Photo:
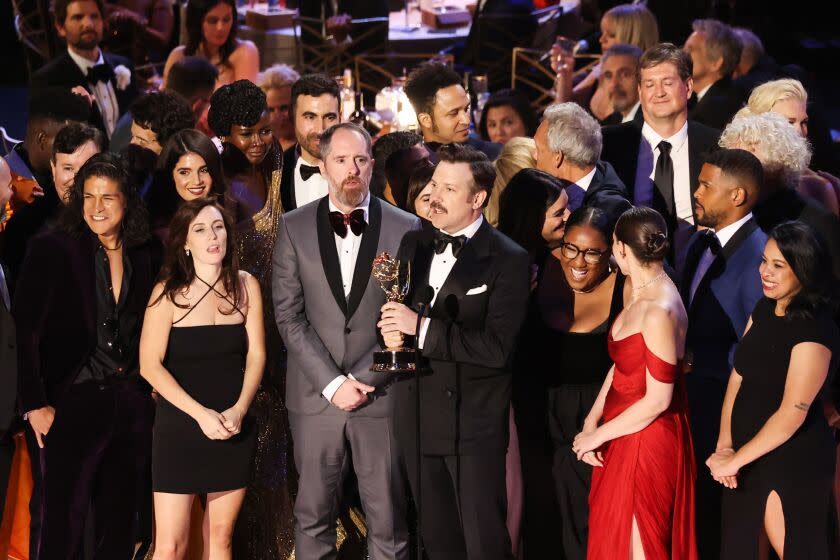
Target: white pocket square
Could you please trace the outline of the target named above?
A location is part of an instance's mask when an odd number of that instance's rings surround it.
[[[466,292],[466,296],[480,294],[486,292],[488,288],[486,284],[471,289]]]

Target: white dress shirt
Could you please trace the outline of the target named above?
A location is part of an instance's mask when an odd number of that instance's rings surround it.
[[[448,243],[443,252],[439,254],[435,253],[433,256],[429,272],[429,285],[433,288],[434,294],[429,306],[430,309],[435,303],[438,294],[448,277],[457,260],[452,251],[452,245]],[[465,228],[451,235],[455,237],[463,235],[470,239],[474,236],[483,223],[483,216],[480,215],[475,221]],[[418,348],[422,349],[431,319],[425,317],[418,335]],[[443,233],[449,233],[442,230]]]
[[[334,233],[336,248],[339,259],[342,282],[345,298],[349,297],[352,285],[355,267],[362,236],[354,234],[348,225],[347,235],[343,238]],[[347,378],[345,375],[339,375],[323,389],[322,394],[330,403],[335,393]],[[364,213],[364,218],[367,223],[369,215],[370,193],[355,209],[362,209]],[[334,205],[330,198],[329,203],[329,211],[343,212]]]
[[[581,188],[585,192],[587,191],[592,181],[597,170],[597,168],[593,166],[589,173],[588,173],[577,181],[574,181],[574,184]]]
[[[701,281],[714,261],[715,257],[709,248],[706,248],[699,261],[691,282],[689,304],[693,301],[695,293]],[[738,221],[726,226],[715,233],[722,248],[726,246],[729,241],[735,234],[746,222],[752,218],[751,212]]]
[[[630,122],[634,119],[637,113],[640,109],[640,101],[637,101],[636,103],[627,114],[627,115],[622,117],[622,123]]]
[[[715,82],[713,82],[701,90],[695,92],[698,103],[702,99],[709,90],[714,83]]]
[[[634,194],[634,204],[644,206],[651,207],[653,202],[655,168],[659,155],[657,147],[661,141],[665,140],[671,144],[670,155],[673,163],[674,173],[674,179],[673,184],[676,216],[681,222],[685,222],[693,226],[694,222],[689,162],[688,127],[687,121],[680,130],[669,138],[663,138],[646,123],[642,126],[642,140],[640,144]]]
[[[308,180],[304,181],[300,171],[301,165],[311,165],[301,157],[298,157],[294,172],[294,190],[296,207],[301,207],[309,203],[322,198],[329,193],[329,188],[327,180],[319,173],[313,173]]]
[[[110,138],[116,126],[117,121],[119,117],[119,107],[114,86],[112,82],[105,83],[100,81],[95,84],[85,84],[86,89],[93,94],[102,116],[108,137]],[[68,52],[71,58],[86,77],[90,68],[100,64],[106,64],[101,49],[99,51],[99,57],[97,61],[93,62],[75,53],[72,49],[68,48]]]

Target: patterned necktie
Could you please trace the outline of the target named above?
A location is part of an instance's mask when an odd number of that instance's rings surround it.
[[[337,211],[329,212],[330,221],[334,231],[339,237],[344,238],[347,236],[348,226],[355,236],[360,236],[364,231],[367,224],[365,220],[364,210],[360,208],[352,211],[349,215]]]

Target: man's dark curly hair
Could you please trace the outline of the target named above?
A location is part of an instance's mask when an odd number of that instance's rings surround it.
[[[292,85],[291,96],[291,104],[290,113],[293,120],[295,115],[297,98],[302,95],[317,97],[326,94],[332,95],[336,100],[340,100],[340,90],[336,81],[323,74],[308,74],[303,76]]]
[[[195,117],[189,104],[180,95],[166,91],[157,91],[148,93],[142,96],[132,105],[131,110],[133,121],[138,125],[155,133],[158,142],[162,147],[171,136],[182,130],[195,127]]]
[[[389,167],[389,160],[392,156],[423,142],[423,138],[418,133],[407,131],[397,131],[382,136],[377,140],[373,146],[374,167],[372,173],[370,188],[371,193],[381,198],[384,194],[384,191],[387,180],[386,171]]]
[[[443,64],[435,62],[421,64],[409,74],[404,88],[405,92],[417,114],[426,113],[432,115],[436,95],[439,90],[454,85],[459,85],[463,82],[461,78],[454,70]]]
[[[98,129],[86,123],[81,123],[75,122],[69,124],[61,129],[56,135],[53,145],[52,156],[52,160],[55,164],[56,154],[72,154],[85,144],[89,142],[94,142],[99,152],[105,150],[105,138],[103,133]]]
[[[257,123],[267,109],[266,95],[259,87],[250,81],[243,79],[221,87],[213,93],[210,101],[211,105],[208,114],[208,125],[217,136],[229,136],[232,125],[251,126]]]
[[[129,248],[140,245],[149,239],[148,217],[145,205],[139,196],[121,155],[105,152],[93,155],[81,168],[75,178],[73,186],[68,195],[68,203],[60,218],[61,224],[66,231],[77,236],[91,232],[84,218],[84,184],[90,177],[103,177],[115,181],[126,200],[126,208],[122,222],[121,240],[124,247]]]
[[[53,12],[55,19],[55,21],[63,26],[67,16],[67,10],[69,5],[77,1],[82,1],[80,0],[55,0],[53,6]],[[103,0],[93,0],[99,9],[100,15],[104,20],[106,14],[104,2]]]

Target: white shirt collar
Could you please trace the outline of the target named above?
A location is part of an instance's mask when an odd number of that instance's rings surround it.
[[[714,231],[722,247],[724,247],[728,242],[737,232],[742,226],[744,224],[753,217],[752,213],[750,212],[739,220],[720,229],[720,231]]]
[[[100,64],[104,64],[104,59],[101,47],[99,50],[99,56],[96,62],[93,62],[81,56],[68,47],[68,54],[80,69],[85,76],[91,67]]]
[[[637,101],[635,105],[631,109],[626,116],[622,116],[622,123],[632,121],[635,117],[640,108],[640,101]]]
[[[714,84],[714,82],[713,82],[701,90],[696,92],[697,100],[698,101],[700,101]]]
[[[481,226],[483,222],[483,215],[480,214],[478,218],[473,222],[469,225],[461,230],[451,235],[455,237],[463,235],[469,238],[473,237],[478,230]],[[440,230],[444,233],[449,234],[444,230]]]
[[[584,176],[578,180],[573,183],[583,190],[583,191],[587,191],[592,181],[597,170],[597,168],[593,166],[592,170]]]
[[[368,192],[362,202],[352,210],[361,209],[364,211],[365,221],[369,221],[369,217],[370,193]],[[331,212],[335,211],[344,213],[336,206],[335,206],[331,198],[327,194],[328,198],[329,211]]]
[[[680,151],[687,143],[687,137],[688,121],[686,121],[679,131],[669,138],[662,138],[646,121],[642,128],[642,134],[645,139],[654,151],[661,141],[665,140],[671,144],[671,154]]]

